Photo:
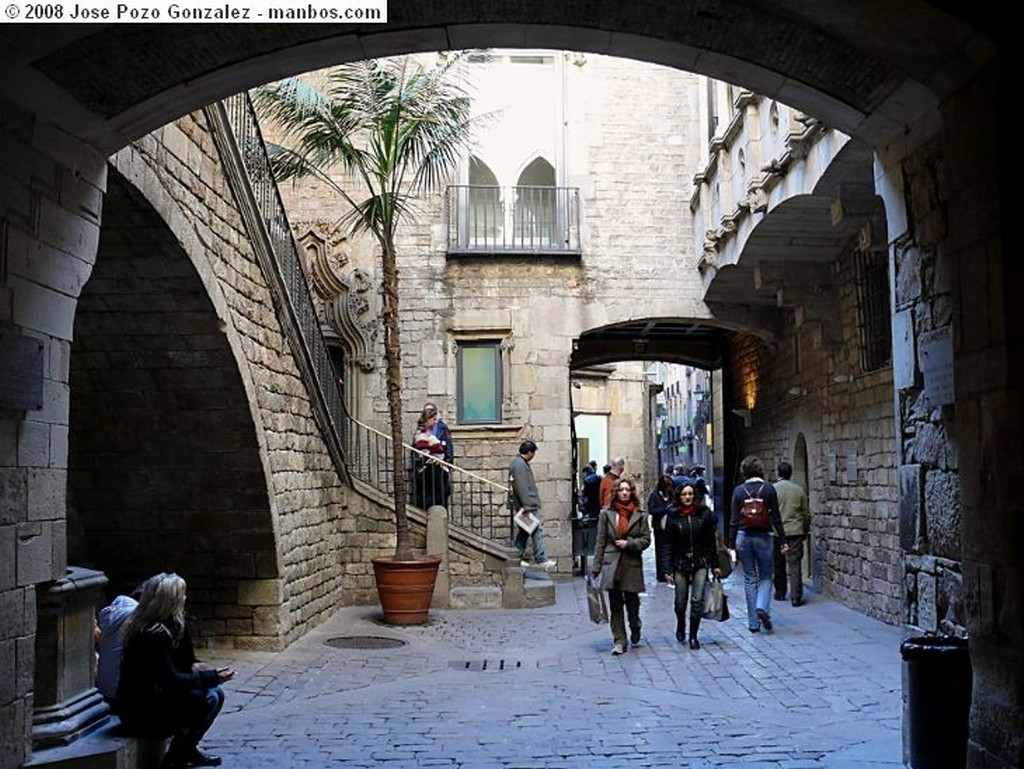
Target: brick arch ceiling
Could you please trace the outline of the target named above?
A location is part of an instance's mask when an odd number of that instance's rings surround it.
[[[387,25],[266,24],[228,25],[5,25],[0,28],[0,96],[41,115],[106,153],[214,99],[279,77],[344,61],[410,52],[483,47],[543,47],[603,53],[669,65],[736,83],[804,110],[873,145],[902,129],[968,80],[995,54],[991,42],[973,27],[923,0],[849,2],[845,0],[706,0],[702,2],[589,0],[555,3],[545,0],[523,0],[519,3],[390,0]]]
[[[157,213],[117,172],[111,169],[97,260],[77,306],[70,372],[71,404],[69,463],[69,552],[75,560],[104,569],[115,583],[129,585],[159,570],[174,570],[187,577],[191,593],[229,589],[235,580],[274,576],[275,546],[268,496],[255,428],[236,362],[199,274]]]

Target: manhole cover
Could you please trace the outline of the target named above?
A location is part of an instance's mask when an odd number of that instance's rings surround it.
[[[350,636],[346,637],[334,637],[326,640],[325,644],[333,648],[346,649],[375,650],[399,648],[407,644],[404,640],[394,638],[374,636]]]

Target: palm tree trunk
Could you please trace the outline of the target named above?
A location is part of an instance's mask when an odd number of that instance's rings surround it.
[[[412,558],[411,542],[406,507],[406,485],[403,441],[401,352],[399,318],[399,281],[394,244],[389,236],[382,244],[384,346],[385,353],[387,396],[392,442],[394,504],[396,527],[396,539],[395,560],[408,560]]]

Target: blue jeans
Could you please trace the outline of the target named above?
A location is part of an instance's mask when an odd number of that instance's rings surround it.
[[[546,554],[543,533],[543,525],[541,522],[531,534],[527,534],[523,529],[516,527],[515,545],[521,560],[525,559],[525,551],[528,539],[532,537],[534,562],[538,563],[542,563],[546,561]]]
[[[757,610],[761,609],[770,614],[773,585],[773,538],[769,532],[757,533],[740,530],[736,538],[737,556],[743,568],[743,572],[748,623],[749,629],[760,629],[761,623],[757,616]]]
[[[677,620],[677,633],[681,633],[686,624],[686,618],[689,613],[694,637],[696,633],[696,628],[702,615],[708,570],[704,568],[700,568],[693,571],[674,571],[675,588],[674,597],[674,609]]]
[[[182,756],[197,748],[198,744],[210,727],[222,708],[225,697],[220,685],[206,690],[191,689],[184,698],[182,704],[182,723],[171,744],[169,751],[172,755]]]

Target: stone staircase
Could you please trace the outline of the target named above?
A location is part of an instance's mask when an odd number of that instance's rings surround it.
[[[470,610],[512,608],[533,608],[555,604],[555,586],[552,577],[541,569],[516,567],[506,567],[503,586],[472,586],[452,587],[449,591],[449,608]]]

